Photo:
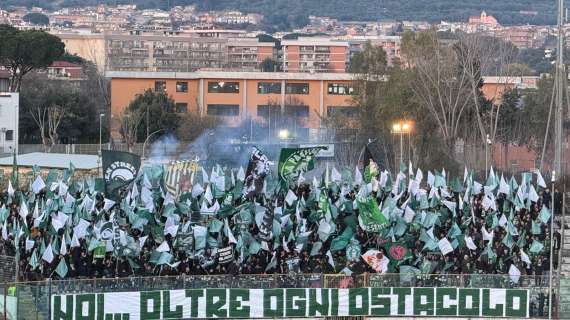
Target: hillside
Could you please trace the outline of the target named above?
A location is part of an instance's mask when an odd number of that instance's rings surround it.
[[[477,15],[483,10],[494,16],[504,25],[519,24],[555,24],[555,16],[556,2],[552,0],[480,0],[476,1],[468,0],[355,0],[351,1],[341,0],[20,0],[19,0],[0,0],[0,8],[9,5],[37,5],[48,8],[67,6],[91,5],[104,2],[112,4],[119,3],[134,3],[144,8],[167,8],[169,1],[171,6],[178,5],[196,4],[202,10],[238,9],[247,12],[257,12],[265,15],[272,24],[282,27],[292,27],[304,23],[308,15],[330,16],[344,20],[368,20],[385,19],[408,20],[426,20],[434,23],[441,20],[456,21],[464,21],[471,15]]]

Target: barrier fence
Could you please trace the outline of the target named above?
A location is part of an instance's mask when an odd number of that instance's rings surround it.
[[[389,288],[439,288],[450,290],[465,288],[509,289],[524,289],[527,300],[528,316],[532,318],[548,318],[548,276],[521,276],[515,284],[509,275],[473,274],[469,275],[423,274],[362,274],[349,276],[334,274],[279,274],[277,275],[209,275],[158,277],[142,277],[107,279],[85,279],[31,282],[21,283],[4,283],[0,288],[4,295],[0,298],[1,314],[6,319],[55,319],[52,307],[56,296],[58,306],[63,305],[61,301],[68,295],[90,294],[94,297],[121,294],[128,298],[142,291],[165,291],[174,296],[189,289],[219,289],[238,288],[251,289],[252,294],[262,294],[269,289],[281,288],[285,290],[296,288],[316,289],[321,288],[337,288],[341,295],[355,288],[385,288],[385,293],[390,294]],[[556,302],[553,309],[553,319],[558,317]],[[106,303],[117,299],[105,298]],[[140,318],[131,316],[130,320]],[[119,316],[112,319],[123,319]],[[556,295],[552,301],[557,301]]]

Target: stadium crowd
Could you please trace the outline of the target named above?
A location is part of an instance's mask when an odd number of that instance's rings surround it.
[[[386,172],[367,172],[362,179],[359,172],[327,172],[311,182],[297,181],[286,189],[268,176],[263,191],[253,197],[243,197],[244,177],[236,170],[216,168],[209,176],[205,171],[196,175],[191,187],[176,195],[169,194],[164,186],[165,167],[156,166],[142,168],[134,184],[123,192],[121,198],[112,201],[97,189],[93,179],[50,178],[44,183],[41,177],[19,188],[10,185],[0,196],[1,255],[17,256],[21,280],[42,280],[48,278],[110,278],[136,276],[181,275],[325,273],[391,273],[410,272],[420,274],[513,274],[513,266],[523,275],[544,276],[549,270],[551,211],[560,212],[561,196],[546,187],[541,177],[529,174],[507,180],[492,173],[485,185],[475,182],[472,174],[452,179],[438,172],[424,180],[422,172],[391,175]],[[376,205],[383,217],[374,216],[374,208],[366,207],[366,203]],[[232,253],[222,259],[219,251],[229,247]],[[102,230],[111,225],[111,238],[106,237]],[[560,234],[555,232],[555,249],[559,248]],[[364,256],[369,250],[375,250],[370,260]],[[366,209],[368,218],[360,217]]]

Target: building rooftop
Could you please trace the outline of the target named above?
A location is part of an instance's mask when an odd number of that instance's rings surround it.
[[[19,167],[31,167],[36,165],[42,168],[53,168],[62,169],[69,168],[71,162],[76,169],[85,170],[97,169],[99,167],[97,155],[64,154],[33,152],[35,153],[21,154],[17,156],[17,162]],[[0,166],[12,166],[13,162],[13,156],[0,158]]]
[[[107,71],[105,74],[107,78],[123,78],[146,79],[202,79],[206,78],[213,79],[247,79],[256,80],[260,79],[267,80],[323,80],[327,81],[342,80],[354,80],[354,75],[349,73],[304,73],[282,72],[233,72],[211,71],[183,72],[149,72],[127,71]]]

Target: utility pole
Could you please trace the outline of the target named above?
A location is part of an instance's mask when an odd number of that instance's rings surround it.
[[[555,80],[557,85],[555,93],[556,95],[555,113],[554,117],[555,123],[555,134],[554,138],[555,142],[554,170],[558,176],[562,176],[566,173],[562,169],[562,157],[563,135],[563,112],[564,94],[566,90],[566,75],[564,63],[564,32],[563,28],[564,24],[564,7],[563,0],[558,0],[558,44],[557,49],[556,72]]]

